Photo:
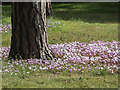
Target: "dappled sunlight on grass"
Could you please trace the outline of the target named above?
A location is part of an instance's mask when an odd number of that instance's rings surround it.
[[[103,3],[102,2],[96,3],[95,2],[93,3],[94,2],[89,3],[83,2],[85,3],[59,3],[51,5],[53,6],[53,10],[54,14],[53,12],[54,17],[60,19],[64,20],[68,20],[72,21],[75,20],[77,21],[82,20],[83,22],[94,23],[118,23],[118,3],[109,3],[111,2]]]

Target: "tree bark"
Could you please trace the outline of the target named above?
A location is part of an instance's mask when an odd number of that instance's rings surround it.
[[[46,5],[46,10],[48,11],[46,11],[48,16],[53,16],[52,9],[51,0],[47,0]]]
[[[11,43],[11,47],[9,55],[10,58],[19,58],[26,59],[33,58],[37,58],[45,60],[52,60],[54,59],[54,55],[52,51],[49,49],[47,39],[47,33],[45,28],[46,22],[46,17],[45,17],[41,8],[41,3],[39,2],[14,2],[12,6],[12,32]]]

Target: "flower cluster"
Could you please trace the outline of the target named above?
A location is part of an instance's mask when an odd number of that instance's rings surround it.
[[[63,24],[59,21],[52,21],[49,19],[48,18],[46,29],[49,30],[55,31],[56,30],[61,30],[61,27],[65,25]]]
[[[11,24],[7,25],[0,24],[0,33],[6,33],[10,32],[11,28],[12,30]]]
[[[8,74],[12,75],[16,75],[20,74],[24,75],[28,75],[34,72],[39,72],[43,70],[47,70],[58,74],[63,71],[69,72],[77,72],[82,74],[86,72],[92,72],[98,74],[98,75],[103,74],[106,72],[111,73],[109,74],[118,73],[119,65],[118,67],[119,62],[118,57],[118,42],[115,41],[111,42],[98,41],[96,42],[92,41],[89,43],[85,43],[75,42],[67,43],[63,44],[49,45],[49,48],[54,52],[56,57],[54,61],[48,60],[35,59],[19,60],[15,59],[14,61],[13,59],[8,61],[7,59],[6,59],[9,53],[10,47],[2,47],[0,51],[0,58],[4,59],[3,60],[3,62],[2,71],[4,75]]]

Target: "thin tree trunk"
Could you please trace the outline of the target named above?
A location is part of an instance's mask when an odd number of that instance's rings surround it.
[[[48,16],[53,16],[52,9],[51,0],[47,0],[46,5],[46,7],[47,11],[46,11]]]
[[[54,54],[52,52],[48,47],[47,37],[47,33],[45,27],[46,19],[41,8],[41,3],[39,2],[14,2],[14,4],[12,6],[12,34],[11,43],[11,47],[9,55],[9,57],[14,58],[19,58],[21,57],[22,59],[35,58],[39,58],[47,60],[51,59],[51,61],[54,57]]]

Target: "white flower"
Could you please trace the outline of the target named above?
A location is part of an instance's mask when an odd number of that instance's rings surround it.
[[[0,58],[1,57],[4,55],[0,54]]]
[[[44,68],[40,67],[38,68],[44,70],[49,69],[46,67],[42,67]]]
[[[94,61],[95,60],[94,57],[91,57],[91,61]]]
[[[33,68],[29,67],[30,70]]]
[[[115,73],[113,71],[113,69],[111,73]]]
[[[100,68],[103,69],[103,67]]]
[[[26,73],[29,74],[29,72]]]
[[[118,66],[114,65],[113,64],[113,68],[116,68]]]
[[[108,50],[108,53],[112,52],[110,51],[112,50]]]

